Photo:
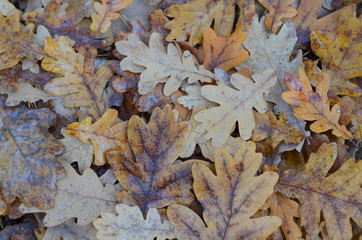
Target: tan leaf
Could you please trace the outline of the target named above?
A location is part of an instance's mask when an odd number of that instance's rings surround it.
[[[213,23],[214,27],[213,28],[218,36],[227,36],[231,34],[235,18],[236,6],[240,9],[240,14],[239,21],[240,21],[244,31],[249,30],[253,17],[255,14],[255,8],[254,1],[250,0],[227,0],[223,1],[203,0],[194,0],[181,5],[173,5],[165,10],[166,16],[175,18],[173,20],[165,25],[165,28],[171,30],[171,32],[166,39],[168,41],[175,39],[179,41],[186,40],[187,36],[190,36],[189,41],[192,45],[202,42],[201,41],[203,31]]]
[[[124,204],[120,204],[116,206],[117,215],[110,213],[102,213],[100,218],[93,221],[93,223],[97,230],[97,238],[102,239],[115,240],[119,239],[152,240],[156,238],[159,239],[170,239],[174,238],[173,227],[168,220],[161,221],[161,217],[156,209],[154,208],[149,209],[145,220],[138,206],[131,207]]]
[[[251,142],[245,142],[237,152],[234,159],[224,148],[216,149],[215,160],[216,175],[204,165],[196,164],[192,167],[192,171],[194,179],[193,189],[197,198],[203,206],[203,217],[205,224],[197,214],[185,206],[174,204],[168,207],[167,214],[169,219],[174,226],[177,239],[203,239],[207,240],[212,239],[264,239],[274,231],[280,225],[281,221],[279,217],[268,217],[250,218],[265,202],[268,197],[273,191],[273,186],[277,182],[278,176],[275,172],[268,172],[256,177],[254,176],[261,162],[262,156],[260,153],[255,153],[255,143]]]
[[[58,74],[61,76],[53,79],[43,87],[45,91],[56,96],[60,96],[65,95],[63,102],[65,107],[89,107],[89,113],[97,119],[105,112],[105,101],[102,97],[103,89],[107,81],[113,74],[111,70],[108,66],[104,65],[94,74],[94,63],[92,59],[86,58],[80,53],[76,53],[72,47],[67,37],[60,36],[57,42],[53,39],[48,37],[45,42],[45,51],[50,57],[43,60],[41,66],[49,72]]]
[[[171,42],[167,47],[167,52],[162,43],[161,35],[158,33],[153,33],[150,38],[149,43],[149,47],[142,43],[137,36],[130,34],[127,41],[120,41],[116,42],[116,47],[119,53],[128,56],[121,61],[121,69],[137,73],[142,72],[138,87],[139,93],[143,95],[152,92],[157,83],[166,83],[164,89],[164,94],[168,96],[177,91],[184,79],[188,79],[188,83],[192,84],[197,81],[206,82],[211,82],[213,78],[213,74],[205,69],[202,65],[197,68],[194,63],[192,56],[189,51],[185,51],[181,56],[178,51],[176,46]]]
[[[201,85],[199,84],[195,84],[193,85],[188,85],[185,89],[186,93],[188,94],[184,96],[180,96],[177,100],[179,103],[191,110],[191,109],[195,109],[198,105],[203,105],[207,108],[209,108],[217,106],[217,104],[213,102],[208,100],[204,97],[202,96],[201,91]]]
[[[74,219],[70,219],[63,223],[55,226],[53,227],[47,228],[46,232],[42,240],[76,240],[80,239],[93,240],[97,240],[96,233],[97,232],[95,228],[90,224],[82,226],[77,224]]]
[[[269,11],[269,13],[265,15],[265,24],[267,29],[271,32],[275,34],[278,32],[281,26],[292,18],[297,14],[297,10],[294,7],[290,6],[295,0],[259,0],[259,3]]]
[[[329,87],[329,79],[325,76],[324,80],[319,82],[319,83],[316,87],[316,91],[313,90],[303,69],[301,68],[299,72],[299,79],[294,76],[294,75],[287,73],[285,79],[285,84],[289,87],[291,91],[283,92],[282,97],[287,103],[298,107],[293,110],[296,117],[302,119],[310,121],[315,121],[310,125],[310,129],[314,132],[319,133],[331,130],[334,135],[346,139],[351,139],[352,135],[346,128],[345,126],[339,124],[338,120],[340,116],[340,107],[337,103],[330,110],[330,104],[327,95]]]
[[[362,101],[361,97],[357,98],[351,98],[347,96],[346,96],[340,99],[341,112],[341,115],[340,120],[341,124],[346,125],[351,122],[352,126],[350,127],[350,131],[353,135],[355,137],[353,138],[359,140],[357,141],[362,141]],[[344,121],[341,120],[344,119]]]
[[[212,137],[212,145],[216,147],[222,146],[228,138],[230,133],[233,129],[234,125],[238,122],[240,136],[245,140],[249,139],[255,124],[252,109],[253,107],[263,114],[268,109],[263,95],[268,92],[271,86],[273,86],[277,80],[273,70],[267,70],[260,74],[255,74],[252,79],[243,76],[239,74],[233,74],[230,79],[231,84],[235,87],[235,89],[223,84],[216,86],[204,86],[201,88],[201,92],[204,97],[209,100],[220,104],[220,106],[204,110],[198,113],[195,117],[195,120],[203,123],[197,127],[196,131],[200,133],[199,142],[203,142]]]
[[[241,138],[239,137],[235,137],[229,136],[229,137],[225,143],[222,147],[226,149],[232,156],[235,156],[235,154],[237,151],[245,141]],[[217,148],[216,148],[211,144],[211,140],[209,140],[202,143],[199,143],[203,156],[214,162],[215,160],[215,152]]]
[[[107,153],[107,159],[113,170],[119,182],[126,191],[118,191],[118,200],[122,203],[133,206],[139,206],[144,216],[150,208],[162,208],[174,203],[190,204],[194,197],[190,191],[192,180],[191,167],[196,161],[190,160],[180,163],[174,163],[180,154],[182,150],[185,139],[190,130],[190,125],[186,122],[177,122],[177,114],[171,110],[170,106],[166,105],[163,110],[156,108],[153,112],[150,120],[147,125],[137,116],[132,116],[128,124],[127,134],[129,143],[133,151],[134,155],[125,153],[124,151],[112,151]]]
[[[257,17],[255,17],[252,27],[248,33],[248,38],[243,44],[250,53],[250,57],[236,69],[250,68],[253,72],[253,74],[262,72],[268,69],[276,69],[276,73],[278,81],[275,84],[266,95],[265,99],[276,104],[274,107],[274,112],[284,112],[287,116],[288,120],[298,131],[302,131],[306,135],[310,135],[305,130],[305,121],[300,120],[293,115],[293,110],[281,97],[282,92],[288,90],[283,81],[286,73],[292,73],[297,76],[298,74],[298,69],[303,66],[302,59],[302,52],[299,50],[297,56],[290,62],[290,56],[294,48],[297,39],[294,26],[292,22],[285,23],[277,35],[268,32],[264,23],[264,16],[259,22]]]
[[[15,6],[7,0],[0,0],[0,13],[5,16],[9,16],[8,15],[11,11],[15,9]]]
[[[87,143],[89,139],[93,145],[95,153],[95,158],[94,163],[99,166],[100,165],[104,165],[106,162],[105,153],[110,150],[118,150],[122,149],[126,152],[129,147],[128,147],[126,131],[127,131],[127,122],[123,122],[114,124],[117,118],[118,114],[117,110],[112,109],[108,109],[101,118],[92,124],[92,118],[90,117],[85,119],[80,123],[76,122],[72,123],[66,127],[66,133],[76,138],[79,138],[83,143]]]
[[[360,226],[362,226],[362,198],[361,185],[362,161],[356,162],[352,157],[347,161],[333,174],[327,175],[330,168],[333,164],[337,155],[337,146],[335,142],[328,144],[323,144],[319,149],[317,153],[312,153],[302,172],[295,175],[291,170],[284,172],[276,186],[276,189],[289,197],[296,196],[301,203],[301,225],[305,227],[308,239],[317,239],[320,231],[320,226],[321,212],[325,221],[329,237],[337,240],[342,239],[351,239],[352,235],[352,231],[350,223],[350,217]]]
[[[102,0],[102,5],[98,2],[94,2],[94,8],[97,13],[98,14],[94,13],[91,15],[92,20],[92,24],[90,25],[90,29],[94,32],[99,33],[97,32],[106,33],[111,25],[111,21],[119,18],[120,14],[115,12],[121,11],[120,10],[124,8],[125,8],[131,4],[133,0]]]
[[[71,218],[77,218],[77,224],[82,225],[86,225],[90,223],[103,212],[113,212],[116,204],[117,204],[116,197],[116,192],[113,186],[109,184],[103,187],[96,173],[92,169],[88,168],[84,171],[83,175],[78,175],[71,165],[61,160],[61,162],[66,171],[66,178],[63,179],[57,182],[57,189],[58,191],[55,197],[55,207],[50,209],[41,209],[34,207],[26,207],[23,203],[19,208],[21,212],[26,213],[45,212],[46,215],[43,221],[46,227],[52,227],[60,224]]]

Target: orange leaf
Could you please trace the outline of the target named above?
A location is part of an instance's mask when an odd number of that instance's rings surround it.
[[[236,30],[231,36],[227,37],[218,37],[214,31],[210,28],[206,28],[203,33],[203,46],[205,54],[205,57],[203,65],[208,69],[212,71],[217,67],[222,69],[226,71],[230,69],[239,65],[247,59],[249,55],[248,51],[238,49],[241,45],[247,38],[247,34],[243,32]]]
[[[328,130],[332,130],[332,133],[338,137],[342,137],[345,139],[351,139],[352,135],[346,128],[338,123],[338,120],[340,116],[340,106],[337,104],[333,106],[330,111],[329,101],[327,94],[329,87],[329,81],[326,76],[322,81],[320,81],[316,87],[316,92],[314,92],[304,71],[301,67],[299,73],[300,78],[298,79],[292,74],[287,73],[284,82],[291,91],[283,92],[282,97],[284,101],[291,105],[298,106],[298,108],[293,109],[294,115],[298,118],[310,121],[316,121],[310,125],[310,129],[315,132],[318,133],[324,132]]]

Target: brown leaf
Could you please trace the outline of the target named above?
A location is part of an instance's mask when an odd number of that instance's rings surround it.
[[[301,203],[301,225],[305,227],[308,239],[317,239],[320,231],[320,221],[322,212],[324,218],[329,237],[337,240],[342,239],[351,239],[352,235],[352,231],[350,223],[350,217],[361,227],[362,211],[361,179],[362,167],[362,161],[355,163],[355,159],[351,158],[341,166],[338,171],[328,176],[327,173],[334,162],[337,154],[337,146],[335,142],[329,144],[323,144],[319,149],[317,153],[312,153],[302,172],[295,175],[292,171],[288,171],[283,174],[276,186],[276,189],[289,197],[296,196]]]
[[[123,150],[126,152],[129,147],[127,143],[127,137],[126,133],[127,129],[127,122],[123,122],[112,125],[115,123],[118,114],[116,110],[112,109],[108,109],[101,118],[99,118],[96,122],[92,124],[92,118],[90,117],[85,119],[80,123],[76,122],[72,123],[66,127],[66,133],[72,136],[80,139],[83,143],[87,143],[89,139],[93,145],[95,153],[95,158],[94,162],[96,166],[104,165],[106,162],[105,153],[110,150]]]
[[[221,69],[227,71],[234,67],[238,66],[248,58],[249,54],[246,50],[239,50],[239,48],[246,39],[248,35],[237,28],[231,36],[227,37],[218,37],[215,33],[211,28],[206,28],[203,33],[203,47],[205,54],[204,65],[206,69],[213,71],[216,67]]]
[[[321,31],[313,31],[311,34],[311,47],[314,53],[321,58],[323,71],[328,73],[331,79],[330,88],[330,96],[334,97],[337,95],[345,95],[357,97],[362,95],[362,89],[356,84],[350,82],[349,79],[362,76],[362,42],[361,38],[362,18],[356,18],[356,5],[352,5],[341,12],[340,11],[336,38],[333,41]]]
[[[192,167],[192,171],[194,179],[193,189],[197,198],[204,207],[203,216],[205,224],[197,214],[185,206],[174,204],[168,207],[167,214],[169,219],[174,226],[177,239],[228,239],[232,240],[237,239],[264,239],[269,235],[280,225],[281,221],[279,217],[270,217],[250,218],[265,202],[267,198],[273,191],[273,186],[277,182],[278,176],[275,172],[268,172],[256,177],[254,176],[261,162],[262,156],[260,153],[255,153],[255,142],[245,142],[237,152],[234,158],[223,148],[216,149],[215,160],[216,175],[204,165],[196,164]]]
[[[128,124],[127,134],[129,143],[133,151],[134,156],[123,151],[112,151],[107,153],[107,159],[120,183],[126,190],[118,192],[118,200],[122,203],[133,206],[138,204],[144,216],[150,208],[162,208],[173,203],[177,203],[188,204],[193,200],[193,196],[189,190],[192,183],[191,166],[196,162],[191,160],[176,164],[174,163],[180,154],[186,137],[190,130],[190,125],[186,122],[177,122],[177,114],[171,110],[170,106],[166,105],[163,110],[156,108],[153,112],[150,120],[147,125],[137,116],[132,116]]]
[[[232,33],[233,25],[235,18],[235,7],[238,6],[240,10],[240,15],[239,20],[245,32],[250,29],[255,12],[255,8],[254,1],[248,0],[227,0],[223,1],[203,0],[196,0],[180,5],[173,5],[165,10],[166,16],[175,18],[173,20],[165,25],[165,28],[171,30],[171,32],[166,39],[168,41],[175,39],[179,41],[186,40],[187,36],[190,35],[189,42],[193,45],[201,42],[202,35],[203,31],[213,23],[214,27],[213,28],[218,36],[227,36]]]
[[[353,135],[355,140],[362,141],[362,101],[361,97],[357,98],[351,98],[347,96],[346,96],[340,99],[341,111],[341,115],[340,120],[341,124],[348,125],[346,124],[350,123],[353,125],[350,127],[350,131]]]
[[[125,70],[124,75],[123,74],[120,78],[118,77],[112,80],[111,83],[114,90],[120,93],[124,93],[127,92],[132,91],[136,92],[138,88],[138,83],[140,79],[140,74],[136,74],[126,71]]]
[[[28,110],[7,110],[1,109],[0,114],[2,119],[0,123],[1,129],[0,145],[1,167],[0,171],[1,187],[5,201],[9,203],[15,200],[15,197],[19,197],[26,205],[33,206],[40,208],[50,208],[54,206],[54,197],[56,193],[56,188],[55,184],[57,180],[64,177],[65,173],[61,165],[55,159],[55,154],[61,154],[63,150],[62,144],[53,137],[48,131],[49,126],[54,122],[55,118],[54,114],[48,109]]]
[[[340,106],[336,104],[330,109],[327,93],[329,88],[329,80],[326,76],[316,87],[316,91],[314,92],[302,67],[299,72],[299,79],[292,74],[287,73],[284,82],[291,91],[283,92],[282,97],[287,103],[299,107],[292,110],[297,118],[298,118],[310,121],[316,121],[310,125],[310,129],[314,132],[319,133],[331,130],[334,135],[338,137],[342,137],[345,139],[351,139],[352,135],[346,128],[345,126],[339,124],[338,120],[340,116]]]
[[[265,20],[266,28],[271,32],[276,34],[284,23],[288,21],[292,18],[297,14],[297,10],[294,7],[290,6],[295,0],[259,0],[259,3],[269,11],[269,13],[265,15]]]
[[[87,58],[80,53],[75,52],[67,38],[62,36],[57,42],[53,39],[48,37],[46,40],[45,51],[50,57],[43,60],[42,64],[41,64],[44,69],[50,72],[59,74],[60,77],[53,78],[50,82],[45,85],[44,88],[47,92],[57,96],[65,95],[63,99],[64,106],[69,107],[80,107],[82,106],[89,107],[89,113],[97,119],[105,112],[105,101],[102,97],[103,89],[107,81],[113,74],[111,70],[107,65],[104,65],[94,74],[94,63],[91,59]]]

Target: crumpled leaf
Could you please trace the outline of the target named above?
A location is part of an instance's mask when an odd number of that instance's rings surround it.
[[[216,175],[204,165],[196,164],[192,167],[192,171],[194,179],[193,189],[197,198],[203,206],[203,217],[205,224],[197,214],[185,206],[174,204],[168,207],[167,214],[169,219],[175,228],[174,231],[177,239],[242,239],[264,239],[274,231],[280,225],[281,221],[279,217],[268,217],[250,218],[265,202],[268,197],[273,191],[273,186],[277,182],[278,176],[275,172],[268,172],[256,177],[254,176],[261,162],[263,156],[259,153],[255,153],[255,142],[245,142],[237,152],[234,159],[224,148],[217,149],[215,160]]]
[[[40,60],[47,56],[41,48],[39,44],[32,42],[32,37],[34,29],[34,25],[30,24],[26,25],[23,29],[20,29],[20,12],[16,9],[15,9],[9,13],[7,17],[0,15],[0,28],[2,29],[2,33],[0,37],[0,70],[12,67],[16,65],[21,59],[26,58]]]
[[[238,6],[240,10],[240,14],[239,21],[240,21],[244,31],[249,30],[253,17],[255,14],[255,8],[254,1],[250,0],[227,0],[223,1],[203,0],[196,0],[180,5],[173,5],[165,10],[166,15],[169,17],[173,17],[174,19],[165,25],[165,28],[171,30],[171,32],[166,39],[168,41],[175,39],[179,41],[186,40],[187,36],[190,35],[189,42],[193,45],[201,42],[202,35],[203,31],[213,23],[214,27],[213,28],[218,36],[227,36],[231,34],[235,17],[235,7]]]
[[[111,25],[111,21],[119,18],[121,14],[115,13],[128,6],[132,3],[132,0],[102,0],[102,5],[98,2],[94,2],[94,8],[97,13],[93,13],[91,16],[92,20],[92,24],[90,25],[90,29],[94,32],[99,33],[97,32],[105,33],[107,32]]]
[[[268,33],[264,23],[264,16],[259,22],[257,17],[255,17],[252,27],[248,33],[248,38],[243,44],[250,53],[248,60],[241,64],[237,69],[250,68],[253,72],[253,74],[262,72],[268,69],[276,69],[276,73],[278,81],[271,89],[265,98],[268,101],[275,103],[274,110],[276,112],[284,112],[287,116],[290,123],[299,131],[302,131],[305,135],[309,135],[305,130],[305,121],[300,120],[295,117],[292,108],[281,97],[282,92],[286,91],[287,88],[283,82],[285,73],[291,73],[297,76],[298,74],[298,69],[303,66],[302,59],[302,52],[299,50],[297,56],[290,62],[290,56],[297,40],[293,23],[291,22],[285,23],[277,35]]]
[[[186,136],[190,130],[190,125],[186,122],[177,122],[177,112],[172,111],[170,106],[166,105],[163,110],[156,108],[153,112],[147,125],[137,116],[132,116],[128,123],[127,136],[134,154],[128,154],[123,151],[112,151],[107,153],[107,159],[113,170],[119,182],[126,191],[118,191],[118,198],[119,202],[132,206],[139,206],[144,216],[150,208],[162,208],[174,203],[190,204],[194,197],[190,191],[192,180],[191,167],[196,161],[190,160],[180,163],[174,164],[181,152]]]
[[[213,71],[216,67],[221,69],[227,71],[234,67],[238,66],[248,58],[249,54],[246,50],[238,50],[238,49],[246,39],[248,35],[244,32],[241,32],[239,28],[236,28],[234,32],[231,36],[227,37],[218,37],[214,31],[210,28],[206,28],[203,33],[203,47],[205,55],[203,64],[206,69]]]
[[[351,98],[347,96],[344,97],[340,99],[341,111],[340,123],[344,125],[346,125],[351,122],[352,125],[349,130],[358,141],[362,141],[362,99],[360,98]]]
[[[45,212],[46,215],[43,221],[45,227],[52,227],[60,224],[71,218],[77,218],[77,224],[82,225],[86,225],[90,223],[103,212],[113,212],[117,203],[116,198],[116,192],[113,185],[109,184],[103,187],[96,173],[92,169],[88,168],[84,171],[83,175],[78,175],[71,165],[63,161],[60,161],[65,169],[66,171],[66,176],[64,179],[57,181],[57,189],[58,191],[55,197],[55,206],[50,209],[41,209],[34,207],[28,207],[22,204],[19,209],[21,212],[26,213]]]
[[[91,143],[89,142],[84,143],[78,139],[71,136],[65,133],[65,129],[60,130],[62,134],[65,138],[60,140],[60,141],[64,146],[64,153],[57,159],[61,159],[71,164],[72,163],[77,162],[78,168],[80,173],[83,173],[85,169],[89,168],[91,166],[93,159],[94,153],[94,149]]]
[[[77,240],[81,239],[92,240],[97,240],[96,233],[97,232],[95,228],[94,228],[92,224],[90,224],[82,226],[77,224],[74,219],[70,219],[65,222],[61,224],[57,225],[53,227],[47,228],[46,232],[42,240]]]
[[[20,104],[20,102],[27,102],[34,103],[38,101],[38,100],[42,100],[46,102],[51,99],[57,98],[50,94],[48,94],[41,90],[34,87],[30,84],[25,82],[20,82],[18,92],[14,93],[8,92],[4,90],[0,84],[0,94],[6,93],[8,96],[5,104],[8,106],[15,106]]]
[[[259,3],[269,11],[270,12],[265,15],[265,24],[267,29],[271,32],[275,34],[278,32],[281,26],[292,18],[297,14],[297,10],[294,7],[290,6],[295,0],[259,0]]]
[[[196,131],[200,133],[198,141],[203,142],[212,137],[212,145],[216,147],[222,146],[227,140],[237,121],[240,135],[244,140],[250,139],[255,124],[252,109],[253,107],[262,114],[268,109],[264,97],[264,93],[268,93],[269,89],[274,85],[277,80],[274,70],[266,70],[261,74],[255,74],[252,79],[243,76],[239,74],[233,74],[230,79],[230,83],[235,87],[235,89],[221,83],[219,86],[202,86],[201,91],[202,95],[209,100],[220,104],[220,106],[204,110],[198,113],[195,117],[196,121],[203,122],[197,127]]]
[[[276,190],[279,191],[289,197],[293,194],[301,203],[301,225],[305,227],[307,234],[307,239],[317,239],[320,231],[320,221],[322,212],[326,227],[329,236],[336,240],[343,239],[351,239],[352,235],[352,231],[350,223],[350,217],[360,226],[362,226],[362,204],[361,185],[362,161],[357,162],[352,158],[345,162],[334,174],[326,175],[334,162],[337,154],[337,146],[335,142],[329,144],[323,144],[319,149],[317,153],[312,153],[302,172],[295,175],[291,170],[284,172],[276,186]]]
[[[161,220],[161,217],[156,208],[149,209],[146,219],[145,220],[138,206],[131,207],[124,204],[120,204],[116,206],[117,215],[110,213],[102,213],[100,218],[93,221],[94,226],[98,230],[97,235],[97,239],[107,239],[111,240],[122,239],[137,239],[152,240],[156,238],[159,239],[171,239],[175,238],[173,231],[173,227],[168,220]]]
[[[66,95],[63,100],[64,107],[89,107],[89,113],[97,119],[105,112],[105,101],[102,97],[103,89],[107,81],[113,74],[111,70],[107,65],[104,65],[94,74],[94,63],[92,59],[86,58],[80,53],[76,53],[72,47],[69,41],[66,37],[60,36],[57,42],[51,38],[46,38],[45,51],[50,57],[43,60],[41,66],[47,71],[61,75],[62,76],[54,78],[44,86],[44,90],[56,96]]]
[[[181,57],[176,47],[172,42],[167,47],[167,52],[161,41],[161,35],[158,33],[153,33],[150,38],[149,47],[144,44],[136,35],[130,34],[127,41],[119,41],[115,43],[118,52],[127,57],[121,61],[121,69],[124,71],[130,71],[136,73],[141,73],[140,80],[138,86],[138,90],[141,95],[153,92],[153,90],[158,83],[166,83],[164,89],[164,94],[168,96],[177,91],[183,80],[188,79],[188,83],[193,83],[197,81],[206,82],[211,82],[213,78],[213,74],[205,69],[202,65],[197,68],[194,63],[192,56],[189,51],[185,51]]]
[[[48,131],[49,126],[55,121],[55,116],[49,109],[25,110],[7,110],[1,109],[0,113],[1,119],[0,124],[1,128],[0,141],[0,161],[1,165],[0,172],[0,179],[1,189],[4,199],[8,203],[12,203],[17,196],[26,204],[30,206],[35,206],[39,208],[49,208],[54,206],[54,197],[56,193],[56,181],[66,175],[62,167],[55,159],[55,155],[60,155],[63,151],[63,145],[51,135]]]
[[[315,121],[310,125],[310,129],[314,132],[319,133],[331,130],[334,135],[346,139],[351,139],[352,135],[346,128],[345,126],[339,124],[338,122],[340,115],[340,105],[336,104],[330,110],[330,104],[327,95],[329,87],[329,79],[325,76],[324,80],[320,81],[316,87],[316,91],[314,92],[302,67],[299,71],[299,79],[292,74],[287,73],[285,77],[285,83],[291,91],[283,92],[282,97],[287,103],[298,107],[293,110],[296,117],[302,119],[310,121]]]
[[[80,123],[76,122],[72,123],[66,127],[66,133],[76,138],[79,138],[83,143],[87,143],[89,139],[93,145],[95,153],[95,157],[94,164],[98,166],[103,165],[106,163],[105,153],[110,150],[123,150],[127,152],[128,147],[126,131],[127,131],[127,122],[123,122],[114,124],[117,118],[118,114],[117,110],[112,109],[108,109],[101,118],[92,124],[92,118],[90,117],[85,119]]]
[[[358,85],[350,82],[349,79],[362,76],[362,42],[361,38],[362,18],[356,18],[356,6],[353,4],[349,11],[342,11],[339,16],[337,35],[333,41],[320,31],[313,31],[311,34],[311,47],[314,53],[322,59],[322,69],[330,75],[331,79],[330,88],[331,96],[342,95],[347,95],[356,97],[361,96],[362,90]]]
[[[271,143],[273,149],[277,147],[282,141],[287,145],[293,143],[298,144],[303,140],[303,135],[301,131],[297,131],[287,120],[285,113],[280,113],[279,120],[270,110],[265,113],[261,114],[255,111],[254,112],[255,124],[256,124],[251,137],[252,141],[260,141],[266,139]]]

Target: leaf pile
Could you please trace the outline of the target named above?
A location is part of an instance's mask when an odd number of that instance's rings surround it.
[[[336,240],[361,239],[362,233],[362,142],[362,69],[362,19],[360,15],[360,0],[137,0],[0,0],[0,187],[0,239],[49,240],[183,239],[203,240],[268,239],[272,240],[331,239]]]

